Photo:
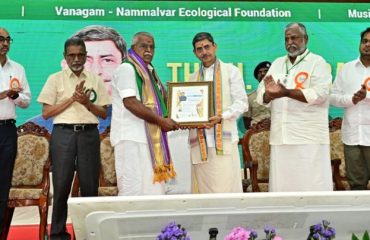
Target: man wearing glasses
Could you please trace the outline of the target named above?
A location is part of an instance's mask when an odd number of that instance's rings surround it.
[[[107,114],[106,107],[111,102],[102,80],[95,74],[84,69],[84,65],[86,61],[86,49],[84,41],[80,38],[73,37],[67,40],[64,46],[64,57],[67,63],[68,68],[51,75],[45,84],[38,98],[38,102],[43,103],[42,116],[46,119],[54,117],[53,122],[54,126],[52,131],[50,148],[52,161],[52,177],[54,189],[53,209],[51,229],[51,240],[70,240],[70,235],[66,232],[67,209],[67,202],[70,191],[75,169],[77,169],[80,184],[81,196],[98,196],[98,180],[100,161],[100,145],[99,134],[97,126],[99,122],[97,117],[106,118]]]
[[[11,185],[12,174],[17,151],[17,132],[15,124],[16,114],[15,110],[17,105],[22,108],[26,108],[29,106],[31,98],[31,94],[23,66],[9,59],[7,55],[10,49],[10,46],[13,40],[6,29],[0,27],[0,233],[1,233],[3,217],[7,204],[9,192]]]

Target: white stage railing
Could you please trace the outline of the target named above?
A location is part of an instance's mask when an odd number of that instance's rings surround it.
[[[295,240],[306,239],[311,225],[316,224],[325,219],[331,222],[330,226],[335,228],[337,232],[336,240],[349,240],[352,233],[362,236],[363,232],[370,229],[370,191],[340,191],[336,192],[306,192],[284,193],[253,193],[231,194],[200,194],[153,196],[70,198],[69,203],[69,209],[77,239],[106,240],[124,239],[141,240],[153,240],[164,226],[172,220],[186,228],[193,240],[203,240],[208,239],[208,229],[216,226],[219,230],[218,239],[223,239],[232,228],[237,226],[250,227],[256,230],[262,238],[264,226],[272,226],[276,228],[279,235],[285,240]]]

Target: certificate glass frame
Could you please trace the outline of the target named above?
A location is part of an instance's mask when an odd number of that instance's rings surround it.
[[[170,118],[177,122],[180,126],[194,128],[201,126],[206,123],[208,123],[208,119],[214,115],[213,102],[213,87],[212,82],[208,81],[203,81],[201,82],[168,82],[168,90],[169,94],[168,99],[168,113]]]

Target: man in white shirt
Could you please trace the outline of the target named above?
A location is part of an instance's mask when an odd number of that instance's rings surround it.
[[[240,159],[237,145],[239,138],[238,138],[236,121],[241,114],[248,110],[248,103],[245,91],[243,79],[239,69],[231,64],[224,63],[216,57],[217,47],[211,34],[206,32],[199,32],[193,39],[193,51],[196,56],[202,63],[201,69],[191,76],[191,81],[209,81],[213,82],[214,96],[215,115],[209,119],[209,122],[203,126],[203,129],[191,129],[189,135],[191,150],[191,158],[193,166],[193,171],[198,187],[200,193],[215,193],[242,192],[241,170]]]
[[[328,120],[329,90],[332,79],[329,66],[322,57],[312,53],[307,49],[308,37],[305,26],[300,23],[289,23],[285,29],[285,45],[288,55],[276,59],[272,64],[265,78],[259,85],[257,92],[257,102],[271,108],[271,126],[270,139],[271,151],[269,185],[269,191],[328,191],[333,189],[331,171]]]
[[[151,63],[154,56],[155,47],[154,38],[150,33],[144,32],[139,32],[134,35],[132,42],[131,48],[128,52],[128,60],[119,66],[113,75],[112,84],[112,119],[110,136],[112,145],[114,146],[115,162],[119,195],[157,195],[164,194],[164,182],[169,180],[175,177],[171,156],[168,149],[168,142],[166,132],[178,129],[178,124],[170,118],[167,118],[167,113],[164,98],[165,90],[158,77],[155,73],[153,65]]]
[[[360,57],[350,62],[346,63],[336,77],[330,96],[330,103],[334,106],[344,108],[344,118],[342,124],[342,140],[344,144],[344,150],[346,167],[346,171],[348,182],[352,190],[366,190],[370,176],[370,100],[367,94],[370,89],[370,28],[367,29],[361,33],[361,37],[359,49],[360,53]]]
[[[31,98],[31,93],[23,66],[11,60],[7,56],[11,44],[13,40],[6,29],[0,27],[0,233],[1,233],[4,214],[7,205],[12,176],[17,150],[17,131],[15,123],[16,115],[16,105],[22,108],[26,108],[29,106]]]

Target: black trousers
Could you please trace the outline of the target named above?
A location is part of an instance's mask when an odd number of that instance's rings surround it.
[[[4,125],[0,125],[0,233],[3,226],[3,222],[4,214],[7,204],[12,177],[13,171],[17,150],[17,130],[15,124],[8,124]]]
[[[79,179],[81,196],[98,196],[98,182],[100,163],[100,142],[98,130],[97,128],[79,131],[75,131],[72,129],[61,126],[54,125],[52,133],[50,149],[51,153],[52,169],[52,177],[54,190],[53,193],[53,207],[51,229],[51,240],[61,240],[70,239],[70,235],[66,232],[66,224],[68,207],[67,202],[73,179],[75,169],[77,169]]]

